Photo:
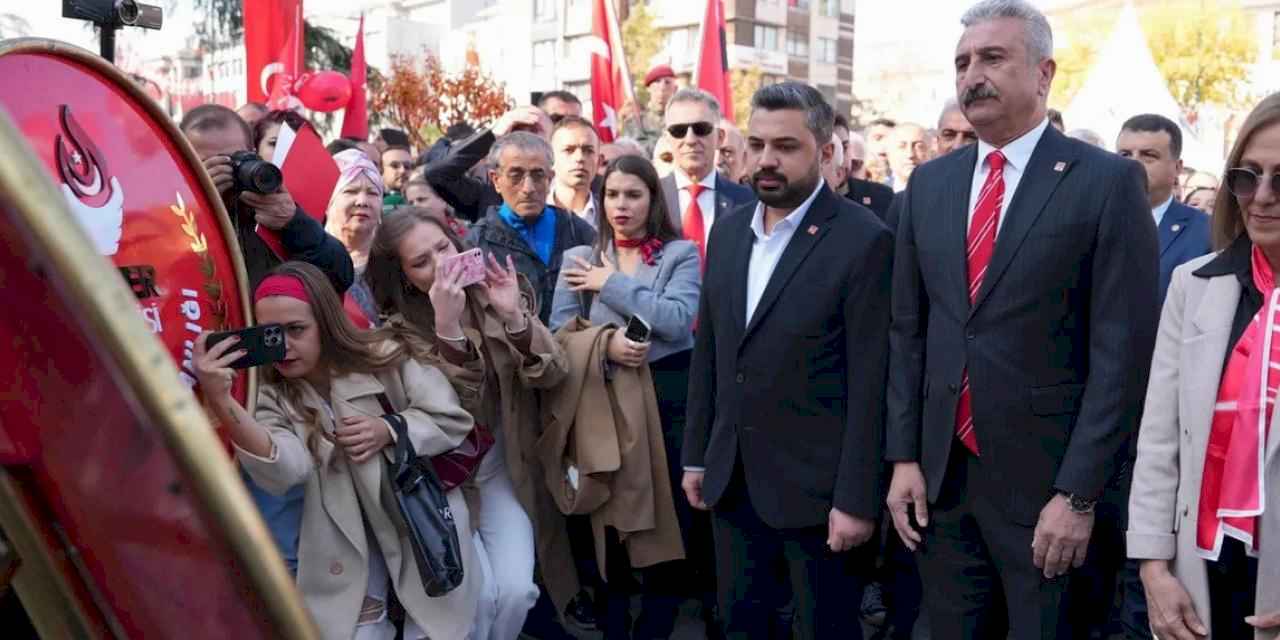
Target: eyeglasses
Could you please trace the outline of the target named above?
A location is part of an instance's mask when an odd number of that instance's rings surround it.
[[[667,127],[667,132],[675,139],[684,139],[691,128],[695,136],[700,137],[705,137],[710,135],[715,129],[715,125],[709,122],[703,121],[690,123],[673,124]]]
[[[1273,173],[1267,176],[1248,168],[1233,168],[1226,171],[1224,182],[1228,190],[1238,198],[1250,198],[1255,195],[1264,176],[1269,178],[1270,187],[1273,193],[1280,194],[1280,173]]]
[[[548,117],[553,126],[558,124],[566,117],[564,114],[560,114],[549,114]]]

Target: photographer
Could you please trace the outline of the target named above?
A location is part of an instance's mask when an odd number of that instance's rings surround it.
[[[256,286],[267,272],[284,261],[285,257],[277,256],[255,230],[259,224],[278,233],[288,258],[312,264],[323,272],[339,294],[345,293],[355,279],[352,261],[339,241],[326,234],[321,224],[303,212],[283,186],[274,193],[257,193],[237,184],[233,155],[239,152],[253,153],[253,134],[251,128],[231,109],[219,105],[207,104],[193,109],[181,121],[180,128],[204,163],[204,167],[222,197],[232,221],[243,254],[251,288]],[[242,162],[262,160],[255,155],[251,160],[244,156]]]

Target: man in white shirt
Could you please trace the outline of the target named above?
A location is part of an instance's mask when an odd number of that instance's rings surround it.
[[[578,116],[569,115],[562,117],[552,129],[550,140],[553,151],[555,179],[553,188],[548,194],[547,203],[574,214],[596,228],[596,201],[591,187],[600,163],[599,140],[595,130],[590,122]]]
[[[756,199],[749,188],[737,184],[715,171],[716,150],[725,142],[725,132],[718,127],[721,119],[721,106],[715,97],[704,91],[686,88],[678,91],[672,98],[665,112],[665,136],[673,153],[673,172],[661,180],[672,223],[680,234],[697,245],[704,260],[712,226],[737,208]]]
[[[762,87],[754,96],[747,144],[760,157],[752,181],[760,202],[720,220],[713,228],[691,368],[682,485],[690,505],[712,511],[721,604],[728,638],[767,638],[775,611],[795,597],[799,636],[806,639],[861,639],[858,605],[873,555],[863,546],[871,537],[880,508],[879,477],[888,333],[892,234],[875,214],[828,189],[820,172],[833,156],[833,110],[817,89],[794,81]]]

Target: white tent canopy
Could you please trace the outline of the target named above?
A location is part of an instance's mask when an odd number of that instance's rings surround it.
[[[1223,158],[1201,143],[1191,130],[1181,109],[1172,96],[1156,64],[1138,21],[1137,11],[1127,2],[1108,41],[1097,57],[1083,85],[1063,115],[1068,129],[1085,128],[1099,133],[1109,148],[1113,146],[1122,125],[1128,118],[1138,114],[1151,113],[1162,115],[1179,124],[1183,138],[1182,158],[1187,166],[1215,172],[1222,166]]]

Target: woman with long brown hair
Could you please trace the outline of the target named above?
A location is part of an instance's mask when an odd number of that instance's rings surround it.
[[[495,441],[472,480],[477,492],[478,535],[491,572],[477,622],[477,640],[516,638],[539,593],[533,581],[535,557],[541,562],[543,580],[559,611],[564,612],[580,589],[563,519],[551,502],[533,457],[539,422],[537,391],[557,386],[566,376],[567,364],[559,346],[538,319],[536,297],[528,287],[522,288],[510,257],[504,266],[488,255],[485,281],[465,287],[460,285],[461,269],[447,260],[468,248],[444,221],[419,207],[402,207],[387,216],[376,234],[365,275],[379,309],[387,316],[386,328],[414,346],[414,356],[435,363],[459,389],[465,408],[494,433]]]
[[[462,408],[452,386],[438,370],[408,357],[403,346],[356,328],[344,312],[338,296],[318,268],[299,262],[286,262],[275,269],[256,287],[254,311],[260,323],[282,325],[286,338],[286,358],[266,369],[255,413],[251,415],[231,396],[232,362],[245,354],[233,337],[207,349],[207,333],[199,338],[193,357],[200,385],[218,421],[228,426],[238,461],[256,483],[277,496],[300,484],[305,487],[298,551],[298,586],[325,639],[389,640],[397,634],[386,613],[392,593],[405,608],[404,638],[465,638],[471,631],[482,585],[467,505],[459,488],[447,493],[462,550],[464,583],[442,597],[428,597],[409,540],[384,505],[393,504],[381,454],[395,438],[382,401],[397,408],[418,455],[436,456],[457,447],[474,427],[472,417]]]

